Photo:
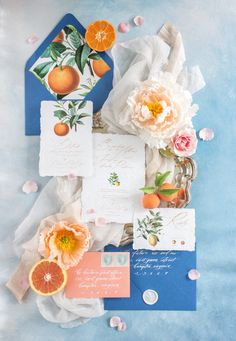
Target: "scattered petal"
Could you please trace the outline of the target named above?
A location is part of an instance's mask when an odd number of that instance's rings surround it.
[[[118,31],[122,33],[126,33],[130,31],[130,28],[129,23],[121,22],[118,26]]]
[[[20,285],[22,289],[27,289],[29,286],[29,282],[27,277],[22,277],[22,279],[20,281]]]
[[[38,190],[38,186],[36,182],[31,180],[29,180],[25,182],[22,187],[22,191],[27,194],[37,192]]]
[[[191,280],[198,280],[200,277],[200,273],[195,269],[191,269],[188,273],[188,278]]]
[[[70,173],[69,173],[67,177],[69,181],[72,181],[77,179],[77,176],[72,172]]]
[[[87,210],[86,213],[89,214],[95,214],[95,209],[91,208]]]
[[[144,18],[141,16],[135,16],[133,19],[133,21],[136,26],[140,26],[143,25],[144,21]]]
[[[120,322],[118,325],[117,330],[119,331],[123,331],[121,332],[125,331],[127,327],[125,322]]]
[[[29,37],[26,39],[27,44],[28,43],[29,44],[33,44],[39,40],[39,38],[37,36],[33,35]]]
[[[102,217],[96,217],[95,222],[95,226],[100,227],[104,226],[108,223],[107,222],[106,218]]]
[[[121,320],[119,316],[113,316],[112,318],[111,316],[109,323],[111,328],[113,328],[118,327],[118,326],[121,322]]]
[[[202,139],[204,141],[211,141],[214,137],[214,133],[212,129],[208,128],[204,128],[199,131],[199,135],[200,139]]]

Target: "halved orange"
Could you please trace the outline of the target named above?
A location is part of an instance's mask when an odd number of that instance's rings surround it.
[[[35,264],[31,270],[29,276],[29,284],[33,291],[40,295],[45,296],[49,296],[57,293],[62,290],[65,286],[67,281],[67,272],[59,266],[55,260],[43,259]]]
[[[90,48],[96,51],[100,52],[105,51],[112,47],[115,41],[116,37],[115,29],[113,25],[107,21],[105,20],[101,20],[93,22],[89,25],[86,31],[85,37],[86,41]]]

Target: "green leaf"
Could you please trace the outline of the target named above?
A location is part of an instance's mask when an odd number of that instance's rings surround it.
[[[68,36],[69,34],[73,32],[73,28],[72,30],[69,26],[65,26],[64,29],[65,34]]]
[[[94,60],[100,60],[101,58],[101,56],[100,55],[96,53],[93,53],[89,55],[88,58]]]
[[[81,57],[83,48],[83,46],[79,46],[76,51],[75,56],[75,61],[81,73],[82,73],[81,61]]]
[[[171,173],[171,171],[168,171],[164,173],[157,173],[156,176],[155,181],[155,185],[158,186],[158,187],[162,185],[166,179]]]
[[[83,125],[85,124],[81,121],[77,121],[77,124],[82,125]]]
[[[71,57],[66,61],[66,65],[74,66],[75,64],[75,57],[73,57],[75,56]]]
[[[80,35],[79,35],[77,30],[72,31],[69,35],[69,39],[71,43],[75,49],[78,49],[79,46],[80,48],[81,44]]]
[[[67,116],[67,113],[65,111],[61,110],[58,110],[54,111],[54,116],[60,119],[60,120],[66,116]]]
[[[42,58],[46,58],[50,57],[50,53],[51,51],[50,44],[46,49],[41,56]]]
[[[156,188],[154,187],[144,187],[139,189],[144,192],[146,194],[151,194],[155,192]]]
[[[81,101],[78,107],[78,109],[81,109],[85,107],[86,105],[86,101]]]
[[[59,57],[66,49],[66,45],[65,47],[62,43],[56,42],[52,42],[50,45],[52,51],[54,51],[54,53],[58,54]]]
[[[78,116],[77,115],[73,115],[70,120],[70,128],[72,128],[77,122]]]
[[[71,102],[70,101],[68,105],[69,109],[70,109],[74,108],[76,104],[77,103],[72,101]]]
[[[168,148],[164,149],[160,149],[159,152],[161,155],[167,158],[172,158],[176,155],[173,153],[172,152],[169,148]]]
[[[87,90],[91,90],[91,87],[88,86],[83,84],[82,83],[81,87]]]
[[[171,196],[173,194],[178,192],[179,191],[178,187],[177,189],[163,189],[159,190],[159,193],[164,195],[167,196]]]
[[[91,53],[91,48],[86,44],[84,44],[83,47],[81,54],[81,61],[80,59],[81,71],[83,75],[84,68],[87,62],[90,51]]]
[[[86,118],[84,117],[88,117],[91,115],[84,113],[83,113],[79,115],[79,119]]]
[[[45,77],[49,71],[52,66],[53,66],[54,62],[44,62],[44,63],[37,65],[35,69],[34,67],[33,73],[34,71],[41,79]]]

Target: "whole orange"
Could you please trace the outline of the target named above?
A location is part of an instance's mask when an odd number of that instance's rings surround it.
[[[48,84],[49,86],[55,93],[63,95],[68,94],[77,89],[78,85],[79,85],[80,79],[79,75],[75,69],[71,66],[60,66],[56,67],[49,73],[48,78]]]
[[[54,39],[52,42],[57,42],[62,43],[64,40],[64,35],[62,31],[60,32],[59,33]]]
[[[106,62],[104,60],[100,59],[101,60],[93,60],[93,69],[96,75],[101,78],[106,72],[110,70],[110,68]]]
[[[143,207],[149,209],[151,209],[159,207],[160,203],[160,201],[159,197],[155,194],[154,193],[152,194],[145,194],[142,199]]]
[[[169,189],[178,189],[172,184],[168,183],[164,183],[164,184],[160,186],[158,190],[158,194],[159,198],[163,201],[170,202],[174,200],[178,197],[178,192],[174,193],[169,196],[162,194],[159,192],[160,190]]]
[[[68,134],[69,130],[69,126],[65,123],[57,123],[56,125],[55,123],[54,130],[55,134],[59,136],[64,136]]]

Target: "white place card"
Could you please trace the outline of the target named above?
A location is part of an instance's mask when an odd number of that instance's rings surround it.
[[[93,148],[92,135],[92,120],[93,106],[91,101],[43,101],[41,104],[41,127],[40,150],[39,172],[41,176],[65,176],[71,174],[78,176],[88,176],[92,175],[93,167],[92,152]]]
[[[195,250],[195,209],[190,209],[161,208],[152,210],[138,209],[135,211],[133,223],[134,239],[133,248],[136,250],[141,249],[160,250],[170,250],[193,251]]]
[[[94,140],[94,176],[84,179],[83,183],[82,198],[82,206],[83,220],[88,222],[100,217],[104,218],[107,222],[128,223],[132,222],[133,218],[134,209],[140,200],[140,189],[145,182],[145,145],[138,137],[130,135],[98,134],[93,134]]]

